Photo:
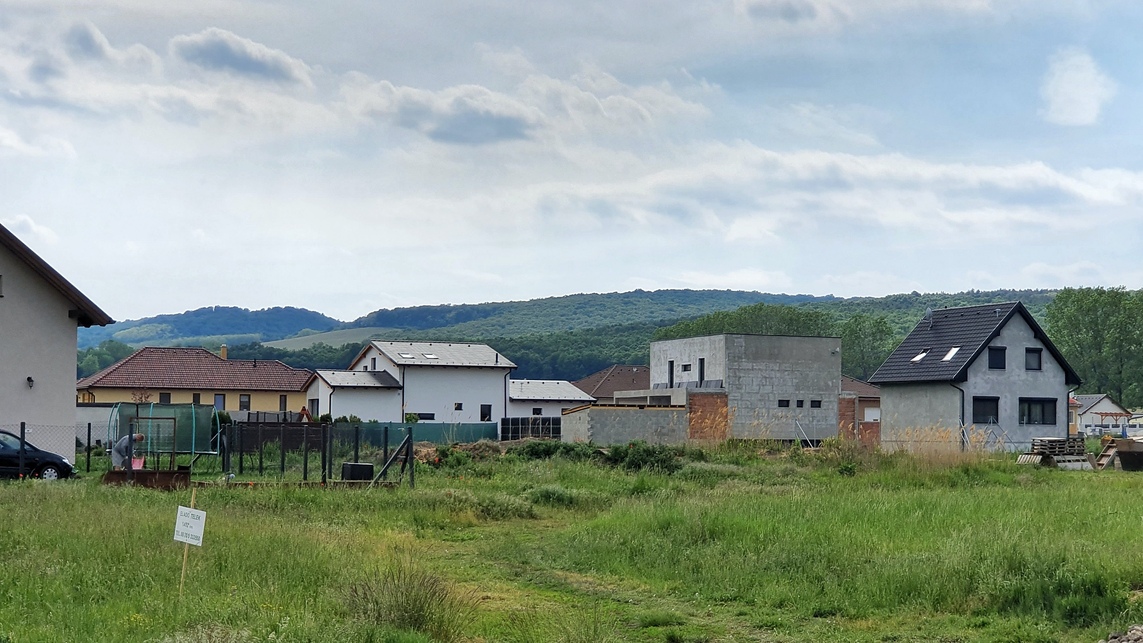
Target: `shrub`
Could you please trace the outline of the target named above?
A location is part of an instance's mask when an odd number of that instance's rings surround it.
[[[669,474],[679,470],[682,466],[678,458],[678,449],[667,445],[650,445],[643,441],[635,441],[627,444],[614,446],[609,449],[606,456],[606,461],[614,466],[621,467],[629,471],[654,470]]]
[[[547,459],[559,457],[575,461],[584,461],[593,457],[595,450],[591,445],[584,443],[568,443],[552,440],[530,440],[509,449],[508,453],[532,460]]]
[[[464,625],[470,621],[476,609],[477,600],[471,592],[458,590],[442,577],[417,566],[407,557],[395,558],[386,568],[375,571],[366,578],[349,586],[346,604],[357,617],[374,624],[421,632],[445,643],[460,640]]]
[[[528,497],[533,503],[547,506],[570,507],[577,505],[577,494],[559,485],[545,485],[528,491]]]

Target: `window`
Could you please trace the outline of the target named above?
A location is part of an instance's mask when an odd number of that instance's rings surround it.
[[[912,363],[916,363],[920,362],[923,358],[927,356],[927,355],[931,349],[927,347],[922,349],[920,353],[910,360]]]
[[[418,420],[435,420],[435,413],[417,413]]]
[[[705,358],[698,358],[698,381],[700,382],[700,386],[705,380]]]
[[[1006,347],[988,347],[988,365],[989,369],[998,370],[1004,370],[1006,367]]]
[[[480,422],[487,422],[492,421],[492,404],[481,404],[480,409]]]
[[[200,404],[201,402],[201,394],[199,393],[193,393],[192,396],[192,404]]]
[[[790,400],[786,399],[779,399],[778,402],[778,407],[781,408],[786,408],[790,407]]]
[[[159,392],[159,404],[171,404],[171,392]]]
[[[811,400],[810,403],[810,408],[818,408],[818,409],[822,408],[822,401],[820,400]]]
[[[1042,370],[1042,349],[1038,348],[1025,348],[1025,370]]]
[[[1019,403],[1020,424],[1039,425],[1056,425],[1056,398],[1020,398]]]
[[[949,350],[942,359],[942,361],[947,362],[951,361],[960,349],[960,346],[955,346],[949,349]]]
[[[682,365],[681,366],[681,370],[684,372],[690,372],[691,370],[691,364],[684,364]]]
[[[398,354],[401,358],[406,359],[415,359],[415,357],[412,353],[402,352],[398,353]]]
[[[0,275],[0,297],[3,297],[3,286],[2,275]]]
[[[804,406],[804,400],[797,400],[796,403],[796,407],[799,408],[803,408]]]
[[[667,378],[668,376],[667,385],[668,388],[674,388],[674,370],[675,362],[672,360],[668,360],[667,367]]]
[[[439,359],[439,358],[436,354],[432,353],[423,353],[423,356],[427,359]]]
[[[226,394],[214,394],[214,408],[217,410],[225,410],[226,406]]]
[[[454,403],[454,411],[462,411],[463,409],[463,403],[459,402],[455,402],[457,403]]]
[[[377,370],[377,361],[376,357],[372,357],[370,361],[370,370],[375,371]]]
[[[284,394],[280,394],[279,399],[279,412],[287,412],[288,408],[288,396]]]
[[[542,416],[543,414],[543,409],[540,407],[533,407],[532,410],[532,415],[535,416]]]
[[[997,424],[999,413],[999,397],[980,397],[974,396],[972,401],[973,403],[973,418],[972,420],[974,424]]]
[[[319,416],[320,407],[320,403],[318,398],[311,398],[307,400],[307,407],[310,414],[313,420],[317,420]]]
[[[239,405],[239,411],[250,411],[250,394],[240,394]]]

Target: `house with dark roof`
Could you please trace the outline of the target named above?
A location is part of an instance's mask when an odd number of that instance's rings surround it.
[[[888,449],[967,448],[973,446],[1026,450],[1034,437],[1067,437],[1069,391],[1080,385],[1080,379],[1026,308],[1019,301],[929,311],[869,380],[879,386],[881,395],[881,445]]]
[[[107,368],[75,383],[79,403],[130,402],[150,402],[164,404],[207,404],[229,412],[259,411],[276,413],[299,410],[305,406],[306,386],[311,376],[310,370],[294,368],[276,360],[231,360],[202,348],[145,347]]]
[[[616,391],[645,390],[651,388],[649,367],[638,365],[614,365],[571,383],[588,395],[594,398],[598,404],[613,404]]]
[[[0,377],[0,428],[18,433],[21,422],[25,423],[27,439],[38,447],[70,457],[75,451],[75,358],[77,347],[77,327],[104,326],[114,322],[110,317],[6,228],[0,225]]]
[[[374,387],[375,404],[355,414],[366,421],[402,422],[407,415],[415,414],[420,421],[452,424],[484,422],[498,422],[505,417],[508,406],[509,375],[516,365],[487,345],[464,343],[390,341],[374,340],[365,345],[348,367],[347,371],[387,373],[399,388]],[[309,410],[314,417],[329,413],[335,417],[346,413],[335,404],[332,413],[329,399],[322,397],[322,377],[310,382],[308,397]],[[392,389],[399,395],[399,405],[389,403]]]

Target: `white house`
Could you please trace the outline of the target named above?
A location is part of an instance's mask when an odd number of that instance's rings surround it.
[[[355,372],[388,373],[397,385],[367,387],[372,392],[359,392],[353,399],[353,406],[338,406],[346,398],[338,398],[348,386],[334,387],[329,380],[318,377],[311,382],[309,398],[310,411],[316,416],[329,412],[336,417],[352,412],[364,420],[400,422],[409,414],[415,414],[422,422],[456,423],[497,422],[505,416],[508,405],[508,381],[515,364],[487,345],[443,342],[408,342],[375,340],[366,345],[346,369]],[[394,401],[394,390],[400,403]]]
[[[568,381],[562,380],[509,380],[509,392],[508,417],[559,417],[564,409],[593,403],[595,399]]]
[[[70,457],[75,453],[77,326],[110,325],[113,320],[8,230],[0,225],[0,428],[17,433],[21,422],[25,422],[28,441],[38,447]]]
[[[333,417],[356,416],[365,421],[373,420],[395,422],[402,422],[401,386],[394,376],[385,370],[371,371],[355,371],[318,369],[307,384],[308,409],[314,418],[328,413]]]
[[[1076,421],[1077,429],[1089,435],[1100,435],[1107,433],[1118,435],[1128,428],[1128,421],[1132,417],[1132,413],[1117,403],[1108,394],[1078,394],[1073,397],[1080,405],[1076,410]],[[1131,430],[1140,428],[1132,425]]]

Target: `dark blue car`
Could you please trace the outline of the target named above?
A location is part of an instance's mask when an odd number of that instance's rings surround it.
[[[23,473],[25,477],[36,477],[48,480],[67,478],[73,475],[76,470],[66,457],[40,449],[25,441]],[[0,478],[18,478],[20,474],[20,440],[18,436],[6,431],[0,431]]]

